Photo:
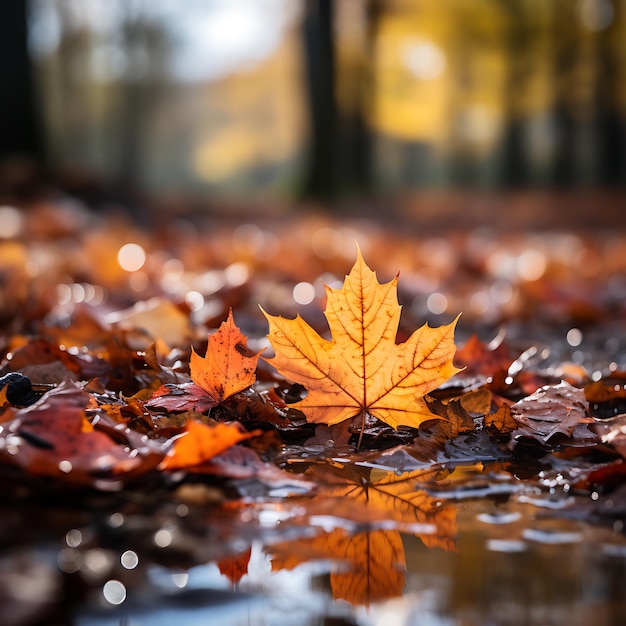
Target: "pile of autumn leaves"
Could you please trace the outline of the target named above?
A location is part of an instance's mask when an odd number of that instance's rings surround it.
[[[252,353],[231,315],[209,339],[205,357],[192,350],[189,366],[191,382],[169,382],[166,369],[155,362],[154,369],[165,372],[157,384],[134,397],[114,400],[97,382],[65,382],[42,396],[34,405],[20,408],[9,405],[6,388],[0,391],[0,462],[36,476],[53,477],[73,484],[113,489],[147,473],[184,471],[218,473],[220,457],[225,465],[237,465],[234,447],[242,454],[239,442],[260,436],[263,431],[246,429],[236,414],[231,420],[193,419],[201,416],[225,415],[217,410],[227,400],[253,386],[261,353]],[[437,328],[421,327],[402,343],[396,343],[401,309],[397,300],[397,277],[386,284],[379,284],[375,273],[365,263],[360,253],[341,290],[327,287],[326,315],[331,339],[323,338],[299,316],[291,320],[264,313],[269,323],[268,338],[275,356],[265,359],[285,380],[301,385],[306,392],[303,398],[288,405],[274,394],[274,406],[283,409],[283,417],[296,408],[309,422],[331,426],[348,421],[360,423],[359,449],[366,426],[374,418],[396,430],[402,426],[417,429],[425,422],[442,421],[448,438],[474,426],[468,409],[435,401],[427,395],[460,371],[455,365],[454,322]],[[504,434],[524,424],[513,420],[507,404],[494,413],[486,406],[484,424]],[[161,416],[185,416],[181,424],[172,419],[159,426]],[[257,455],[246,463],[261,469],[264,465]],[[142,422],[141,430],[130,426]]]

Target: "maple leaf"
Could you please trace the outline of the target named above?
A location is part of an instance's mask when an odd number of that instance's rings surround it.
[[[324,312],[332,335],[332,340],[325,340],[299,316],[291,320],[265,313],[270,329],[268,337],[276,355],[268,361],[285,377],[304,386],[308,392],[307,396],[293,406],[303,411],[309,421],[332,425],[360,414],[363,422],[366,414],[371,414],[394,428],[403,425],[415,427],[434,417],[422,397],[461,370],[452,365],[456,348],[453,338],[456,322],[433,329],[426,324],[414,332],[405,343],[395,344],[401,310],[397,300],[397,275],[390,283],[378,284],[375,272],[368,268],[358,250],[357,260],[341,289],[326,287],[327,304]]]
[[[234,322],[231,308],[227,319],[214,334],[209,336],[206,353],[203,358],[192,349],[190,361],[190,371],[193,382],[202,389],[218,403],[238,392],[252,385],[256,379],[256,370],[259,353],[251,353],[247,347],[246,338]]]
[[[145,404],[147,408],[163,409],[174,412],[194,411],[202,413],[219,404],[231,396],[251,386],[256,380],[256,367],[260,353],[254,354],[247,349],[246,338],[235,324],[230,309],[228,318],[213,335],[209,335],[205,357],[198,355],[193,348],[190,359],[190,370],[192,381],[178,384],[168,383],[159,387]]]

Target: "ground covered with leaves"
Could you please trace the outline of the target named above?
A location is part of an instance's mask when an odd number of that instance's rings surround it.
[[[618,232],[551,231],[507,234],[483,227],[463,232],[419,233],[409,224],[308,214],[235,222],[203,216],[159,220],[139,226],[120,213],[93,214],[72,201],[0,208],[0,471],[4,477],[0,606],[8,624],[118,623],[130,615],[150,615],[146,597],[158,597],[161,615],[194,605],[193,590],[203,589],[203,608],[226,602],[206,594],[217,582],[192,583],[199,567],[212,563],[236,590],[237,603],[253,602],[255,551],[261,543],[271,573],[298,572],[304,563],[321,563],[330,597],[349,603],[310,609],[306,619],[372,620],[373,609],[411,589],[425,589],[416,579],[433,573],[410,562],[431,563],[424,553],[468,554],[467,534],[481,534],[492,555],[530,554],[526,543],[575,546],[600,546],[616,571],[597,565],[608,579],[575,610],[609,625],[626,613],[611,584],[624,579],[626,560],[623,521],[626,511],[626,235]],[[469,576],[448,599],[448,610],[475,616],[476,624],[510,609],[458,592],[473,579]],[[546,618],[545,590],[530,590],[534,624]],[[367,617],[358,617],[355,607],[368,607]]]

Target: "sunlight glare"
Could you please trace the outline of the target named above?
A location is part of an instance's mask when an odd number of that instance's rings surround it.
[[[185,302],[193,312],[198,311],[204,306],[205,302],[204,296],[198,291],[192,290],[187,293],[185,297]]]

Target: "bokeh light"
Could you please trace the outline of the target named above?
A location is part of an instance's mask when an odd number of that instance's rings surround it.
[[[103,595],[106,601],[114,605],[121,605],[126,599],[127,594],[125,585],[121,582],[119,580],[111,579],[104,584],[102,590]]]
[[[120,560],[121,565],[126,569],[132,569],[136,568],[139,563],[139,558],[136,552],[132,550],[127,550],[121,555]]]
[[[9,239],[17,237],[22,233],[23,225],[23,218],[21,213],[18,209],[11,206],[0,206],[0,222],[1,226],[0,231],[0,238]]]
[[[146,253],[142,246],[136,243],[126,243],[119,249],[117,257],[118,262],[121,268],[129,272],[134,272],[142,268],[146,260]]]
[[[308,305],[314,300],[316,293],[315,287],[311,283],[307,282],[300,282],[294,286],[293,291],[293,298],[295,302],[301,305]]]

